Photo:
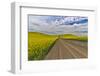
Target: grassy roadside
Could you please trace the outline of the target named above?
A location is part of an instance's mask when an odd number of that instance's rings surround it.
[[[28,60],[39,60],[43,59],[43,58],[48,52],[48,51],[50,48],[54,43],[57,38],[57,36],[48,35],[40,33],[33,32],[29,32],[28,35]]]

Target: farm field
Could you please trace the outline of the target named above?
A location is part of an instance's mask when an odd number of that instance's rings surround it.
[[[86,36],[78,36],[70,34],[63,34],[65,35],[61,35],[61,37],[66,39],[73,40],[86,41],[88,41],[88,37]]]
[[[44,58],[44,57],[48,52],[48,50],[51,49],[49,48],[53,46],[57,38],[57,36],[48,35],[40,33],[34,32],[29,32],[28,35],[28,60],[40,60]]]
[[[56,35],[51,35],[35,32],[28,32],[28,59],[29,61],[34,60],[54,59],[62,59],[67,58],[65,59],[69,58],[67,59],[74,58],[86,58],[87,56],[87,43],[88,39],[87,36],[78,36],[70,34]],[[84,52],[79,52],[82,51]],[[81,49],[82,48],[84,49]]]

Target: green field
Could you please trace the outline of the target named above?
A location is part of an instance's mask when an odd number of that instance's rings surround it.
[[[48,35],[40,33],[33,32],[29,32],[28,35],[28,60],[39,60],[43,59],[46,54],[47,54],[49,49],[51,48],[49,47],[52,47],[55,42],[57,38],[57,36],[53,35],[55,36],[49,35]]]
[[[87,36],[76,36],[71,34],[57,35],[49,35],[41,33],[33,32],[28,32],[28,60],[40,60],[44,59],[44,58],[47,54],[51,48],[55,43],[58,38],[72,39],[75,40],[87,41]]]
[[[65,34],[60,36],[62,37],[60,38],[70,39],[74,40],[87,41],[88,39],[88,37],[86,36],[78,36],[70,34]]]

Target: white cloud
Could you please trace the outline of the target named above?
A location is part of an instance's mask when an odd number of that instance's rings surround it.
[[[87,25],[87,23],[81,24],[67,25],[59,25],[61,24],[67,20],[68,21],[69,20],[70,21],[75,19],[73,17],[69,17],[68,19],[68,17],[63,19],[59,21],[55,20],[56,21],[51,21],[51,23],[46,22],[45,19],[42,19],[41,16],[30,16],[29,21],[29,31],[38,32],[40,32],[48,34],[65,34],[70,33],[79,35],[79,34],[83,32],[80,32],[85,30],[86,32],[88,28]]]

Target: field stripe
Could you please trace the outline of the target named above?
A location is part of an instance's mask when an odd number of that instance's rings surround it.
[[[79,49],[71,44],[72,43],[67,42],[64,44],[68,44],[66,45],[74,49],[79,53],[83,55],[85,58],[87,56],[86,53],[83,52]]]
[[[75,58],[77,58],[77,56],[72,52],[70,48],[63,43],[63,41],[60,41],[65,48],[69,50],[66,51],[71,53],[70,54]]]
[[[63,39],[58,39],[56,43],[54,45],[46,56],[45,58],[46,60],[49,59],[68,59],[81,58],[87,58],[87,49],[84,49],[80,50],[82,49],[78,47],[80,46],[77,46],[74,44],[70,42],[68,42]],[[81,52],[84,50],[85,50],[85,52]]]

